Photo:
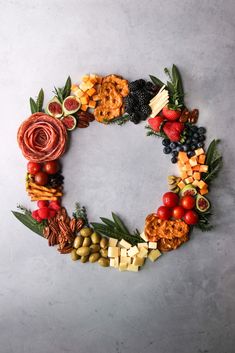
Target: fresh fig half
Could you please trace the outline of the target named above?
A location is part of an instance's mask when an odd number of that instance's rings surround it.
[[[205,212],[210,208],[210,204],[209,200],[205,197],[201,195],[197,195],[196,200],[196,206],[197,210],[199,210],[201,212]]]
[[[77,124],[77,121],[75,117],[71,115],[68,115],[61,118],[61,120],[62,122],[65,126],[68,131],[70,131],[74,130]]]
[[[187,185],[182,189],[181,194],[182,197],[187,195],[194,196],[197,194],[197,190],[196,189],[192,184],[189,184]]]
[[[61,118],[63,116],[63,112],[62,105],[56,96],[51,100],[50,100],[48,104],[47,103],[46,112],[51,116],[57,118]]]
[[[78,111],[81,105],[81,103],[78,97],[72,96],[68,96],[63,102],[63,107],[64,115],[66,116],[72,114],[73,114]]]

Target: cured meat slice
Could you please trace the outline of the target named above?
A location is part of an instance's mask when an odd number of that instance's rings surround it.
[[[18,130],[17,136],[17,140],[20,147],[25,158],[28,160],[39,163],[57,159],[62,156],[66,149],[67,137],[67,131],[65,127],[61,121],[50,116],[44,113],[36,113],[32,115],[21,124]]]

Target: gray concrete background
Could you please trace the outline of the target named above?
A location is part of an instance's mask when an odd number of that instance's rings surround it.
[[[126,1],[89,0],[83,1],[0,1],[0,42],[1,128],[0,223],[0,353],[7,353],[143,353],[234,353],[234,325],[235,319],[234,204],[234,92],[235,86],[234,27],[235,1]],[[164,78],[163,68],[173,63],[179,66],[184,80],[187,105],[200,108],[200,124],[208,127],[208,141],[214,137],[222,139],[221,148],[224,154],[224,168],[211,193],[211,200],[215,207],[215,230],[206,234],[195,231],[190,242],[179,250],[166,255],[154,264],[147,264],[139,274],[121,273],[117,271],[71,262],[69,256],[61,256],[42,239],[26,229],[11,216],[10,212],[18,202],[30,206],[24,190],[25,162],[16,144],[16,132],[19,125],[29,114],[28,97],[36,95],[40,87],[44,87],[48,99],[54,85],[61,86],[69,73],[75,81],[85,72],[96,72],[101,74],[118,73],[129,79],[145,77],[150,73]],[[167,189],[166,176],[175,172],[174,167],[162,153],[160,140],[145,137],[144,124],[137,126],[130,124],[123,127],[106,127],[94,123],[88,130],[74,132],[69,153],[63,158],[66,190],[65,204],[71,211],[77,199],[87,206],[92,220],[98,220],[98,216],[109,216],[112,210],[123,216],[129,226],[142,228],[145,216],[159,207],[161,195]]]

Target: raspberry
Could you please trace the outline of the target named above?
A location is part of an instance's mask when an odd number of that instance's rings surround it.
[[[50,209],[47,207],[43,207],[38,210],[38,214],[41,219],[48,219],[50,214]]]
[[[60,203],[57,199],[57,201],[51,201],[49,207],[49,208],[57,211],[60,210],[61,206],[60,207]]]
[[[38,210],[34,210],[36,211],[33,211],[31,215],[32,215],[32,219],[33,217],[37,222],[41,222],[43,220],[39,217]]]
[[[40,200],[36,202],[38,203],[37,204],[38,208],[47,207],[48,207],[49,203],[48,201],[44,200]]]

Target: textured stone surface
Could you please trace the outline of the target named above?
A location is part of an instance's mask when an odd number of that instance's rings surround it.
[[[0,211],[1,216],[0,277],[0,351],[4,353],[107,353],[192,353],[234,353],[235,300],[234,223],[235,192],[234,187],[234,94],[235,90],[234,49],[234,27],[235,5],[233,0],[221,1],[184,0],[180,1],[110,1],[106,0],[68,1],[0,1],[0,32],[1,138]],[[11,216],[9,211],[19,202],[30,205],[24,191],[25,162],[16,144],[16,131],[21,121],[29,114],[28,97],[36,95],[41,86],[45,88],[47,100],[54,85],[62,85],[68,73],[76,80],[84,73],[89,72],[122,74],[128,78],[146,77],[150,73],[164,78],[163,67],[178,64],[184,78],[187,105],[200,108],[200,124],[208,127],[208,140],[214,137],[222,139],[221,148],[224,154],[224,168],[211,193],[211,200],[217,210],[213,221],[218,227],[207,235],[195,231],[190,242],[179,250],[162,257],[154,264],[148,264],[139,274],[127,273],[71,262],[69,256],[61,256],[47,246],[44,240],[27,230]],[[106,127],[93,123],[89,130],[74,132],[69,153],[64,158],[64,168],[66,192],[65,203],[71,211],[74,202],[78,200],[87,205],[92,220],[98,220],[98,216],[109,216],[112,210],[123,216],[129,226],[142,228],[145,215],[156,209],[167,186],[166,178],[175,168],[162,153],[160,140],[145,137],[144,124],[137,126],[130,124],[123,127]]]

